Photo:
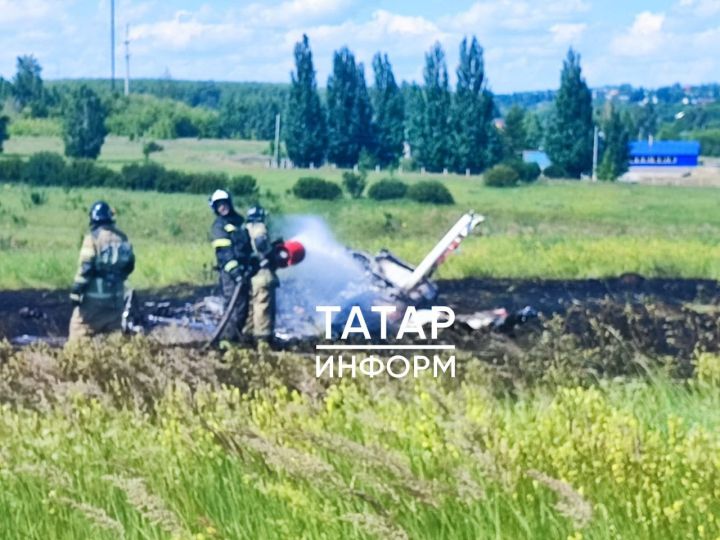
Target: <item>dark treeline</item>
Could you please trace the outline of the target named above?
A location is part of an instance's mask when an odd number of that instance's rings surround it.
[[[107,133],[135,138],[162,139],[185,137],[273,140],[276,115],[281,116],[282,155],[287,155],[297,166],[308,167],[331,163],[341,167],[396,167],[406,157],[403,166],[435,172],[479,173],[496,164],[518,162],[524,149],[544,149],[553,161],[553,175],[577,177],[590,172],[592,156],[592,131],[597,126],[602,129],[600,174],[611,179],[623,173],[627,140],[652,136],[661,139],[698,138],[707,155],[720,155],[720,84],[691,87],[672,86],[651,90],[624,85],[590,90],[581,74],[580,56],[571,50],[563,65],[559,90],[494,95],[490,90],[483,60],[483,49],[474,37],[463,39],[457,55],[448,55],[438,43],[426,53],[422,81],[415,83],[397,82],[389,55],[378,52],[367,69],[346,46],[334,52],[331,73],[323,86],[317,79],[308,37],[294,46],[295,67],[289,84],[180,81],[169,77],[131,80],[131,96],[122,95],[122,80],[117,80],[114,91],[109,80],[101,79],[43,81],[41,64],[32,56],[20,56],[13,79],[0,79],[0,99],[5,115],[0,112],[0,148],[9,135],[46,130],[63,134],[66,156],[96,158]],[[450,70],[454,70],[456,85],[450,85]]]

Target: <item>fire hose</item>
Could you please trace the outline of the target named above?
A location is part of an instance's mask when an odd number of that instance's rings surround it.
[[[229,302],[228,303],[224,313],[217,326],[207,343],[205,347],[206,348],[212,347],[219,339],[228,323],[232,315],[238,301],[242,288],[245,284],[244,281],[250,277],[244,277],[241,281],[236,284]]]
[[[287,241],[279,240],[273,243],[275,264],[279,268],[283,268],[301,263],[305,256],[305,250],[303,245],[299,242],[291,240]],[[246,282],[250,280],[250,275],[246,274],[240,282],[238,282],[228,303],[222,317],[206,345],[206,349],[212,347],[219,339],[228,323],[237,304],[242,288]]]

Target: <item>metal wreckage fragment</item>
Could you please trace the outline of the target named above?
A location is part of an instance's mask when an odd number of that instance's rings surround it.
[[[410,305],[417,310],[418,322],[427,322],[436,315],[429,310],[440,294],[438,284],[430,278],[435,271],[486,218],[471,211],[463,214],[415,268],[384,248],[374,256],[362,251],[347,249],[347,253],[360,271],[360,278],[346,282],[337,297],[343,309],[333,318],[333,327],[339,331],[345,323],[352,306],[360,306],[371,331],[379,325],[378,313],[371,311],[372,306],[395,305],[399,315]],[[213,295],[204,297],[198,302],[175,306],[168,302],[147,302],[139,306],[134,294],[130,292],[123,316],[123,330],[129,333],[148,332],[159,326],[176,326],[200,333],[212,344],[220,334],[229,310],[225,310],[222,297]],[[286,308],[277,311],[275,338],[280,342],[317,338],[324,330],[318,319],[314,304],[305,292],[302,280],[283,280],[280,300]],[[537,312],[529,306],[512,313],[502,308],[467,314],[457,314],[456,321],[471,331],[486,329],[507,331],[537,316]],[[284,243],[291,246],[287,267],[298,263],[296,252],[305,249],[297,240]],[[391,325],[401,321],[388,320]]]

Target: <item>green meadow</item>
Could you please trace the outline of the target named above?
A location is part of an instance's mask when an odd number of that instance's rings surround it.
[[[317,214],[325,219],[339,240],[350,247],[372,251],[386,247],[413,264],[418,262],[460,215],[471,208],[487,217],[478,234],[466,241],[457,256],[451,257],[439,271],[439,277],[595,278],[633,272],[655,277],[720,278],[720,191],[713,189],[542,180],[536,184],[509,189],[487,188],[479,177],[394,172],[395,176],[409,183],[433,177],[446,183],[457,202],[451,206],[424,205],[405,200],[377,202],[365,198],[354,200],[348,197],[332,202],[299,200],[287,191],[300,176],[314,175],[341,182],[341,171],[328,167],[316,170],[274,170],[261,165],[266,142],[250,141],[180,140],[160,142],[165,148],[151,158],[167,167],[185,170],[251,174],[257,178],[262,199],[276,217],[297,214]],[[130,236],[138,251],[138,268],[131,280],[136,287],[157,287],[183,282],[205,282],[211,279],[212,254],[205,237],[212,218],[203,196],[96,189],[72,190],[0,185],[0,287],[66,287],[72,275],[80,240],[85,228],[87,207],[98,198],[106,198],[118,211],[118,223]],[[111,137],[105,146],[99,163],[115,168],[142,159],[141,142]],[[16,138],[6,142],[6,155],[26,156],[41,150],[62,151],[59,138]],[[371,172],[369,183],[391,174]]]

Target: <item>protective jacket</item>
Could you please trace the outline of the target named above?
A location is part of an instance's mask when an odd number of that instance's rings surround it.
[[[245,334],[252,334],[258,339],[271,341],[274,333],[276,310],[276,299],[275,290],[279,284],[275,271],[276,267],[275,249],[269,238],[267,227],[264,222],[248,222],[246,226],[251,242],[254,256],[258,262],[259,269],[252,279],[252,289],[251,316],[246,323]]]
[[[218,268],[221,272],[228,274],[237,281],[244,275],[252,272],[252,249],[251,242],[242,217],[233,212],[226,216],[217,216],[211,228],[212,245],[215,250]]]
[[[76,273],[71,293],[71,299],[77,304],[88,301],[113,302],[118,299],[122,299],[124,292],[124,282],[133,271],[135,266],[135,258],[132,246],[126,235],[112,224],[101,224],[93,227],[83,240],[79,258],[79,267]]]

